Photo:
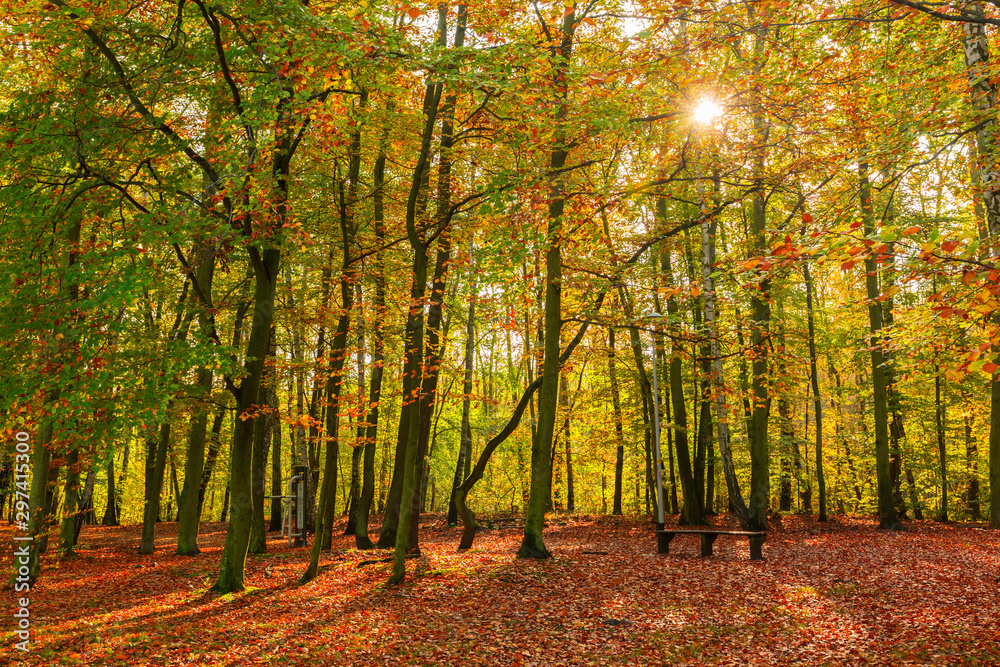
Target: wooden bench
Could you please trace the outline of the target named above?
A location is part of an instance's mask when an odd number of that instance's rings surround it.
[[[708,529],[704,530],[692,529],[666,529],[657,531],[658,553],[665,554],[669,553],[669,543],[677,534],[688,534],[701,535],[701,557],[708,557],[713,555],[713,545],[718,536],[722,535],[745,536],[749,538],[750,560],[762,560],[762,546],[766,538],[766,532],[758,531],[732,531]]]

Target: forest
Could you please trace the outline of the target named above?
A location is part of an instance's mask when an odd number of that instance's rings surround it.
[[[293,660],[268,643],[263,664],[322,664],[336,651],[360,651],[334,664],[481,664],[574,664],[990,664],[1000,628],[970,611],[1000,577],[1000,109],[997,49],[1000,2],[716,0],[560,0],[449,2],[298,0],[20,0],[2,2],[0,121],[0,545],[14,619],[3,650],[27,651],[45,664],[85,664],[78,642],[121,621],[99,603],[130,594],[110,587],[94,599],[73,581],[131,581],[133,618],[190,608],[209,619],[225,605],[286,605],[283,624],[297,625],[292,596],[314,617],[347,587],[367,613],[391,614],[405,648],[372,648],[362,625],[305,642]],[[696,644],[675,637],[661,607],[598,622],[628,636],[602,655],[603,640],[563,657],[572,623],[526,632],[505,657],[483,658],[472,639],[405,625],[428,609],[469,604],[447,581],[460,580],[484,603],[528,586],[581,603],[568,588],[613,572],[672,599],[708,587],[685,623],[720,616]],[[826,638],[830,654],[786,653],[751,622],[733,630],[710,580],[719,577],[771,608],[815,595],[864,607],[874,596],[917,616],[915,595],[941,602],[941,628],[900,641],[900,630],[880,615],[866,649],[836,645],[865,620],[800,633]],[[219,628],[217,651],[191,655],[196,640],[157,619],[162,636],[142,635],[143,658],[102,635],[106,664],[252,664]],[[694,543],[680,538],[657,560],[655,529],[767,532],[763,563],[746,562],[746,540],[721,539],[714,560],[696,560]],[[920,594],[866,573],[897,568],[925,575],[953,557],[961,613],[932,585]],[[744,643],[758,656],[748,663],[725,647]],[[674,567],[693,579],[650,584]],[[825,584],[794,581],[822,568]],[[801,620],[770,618],[792,634]]]

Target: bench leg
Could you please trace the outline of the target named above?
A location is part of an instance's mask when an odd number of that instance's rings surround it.
[[[701,557],[709,557],[713,555],[713,545],[718,536],[710,534],[701,534]]]
[[[750,560],[763,560],[762,551],[762,546],[766,539],[766,535],[761,535],[759,536],[753,536],[749,537],[750,551]]]
[[[671,532],[658,532],[657,534],[658,554],[669,554],[669,544],[675,534]]]

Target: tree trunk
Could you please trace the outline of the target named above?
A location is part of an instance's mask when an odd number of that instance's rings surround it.
[[[102,519],[102,525],[107,526],[120,526],[117,490],[115,483],[114,464],[114,457],[110,456],[106,466],[107,484],[107,499],[106,510]]]
[[[971,518],[976,521],[981,520],[980,493],[980,485],[978,469],[978,446],[972,434],[972,415],[966,412],[964,425],[966,446],[966,471],[968,479],[966,502]]]
[[[78,504],[78,511],[75,517],[75,522],[72,543],[74,547],[77,544],[82,527],[85,522],[89,524],[93,523],[93,491],[96,478],[96,471],[91,469],[86,478],[82,492],[79,497]]]
[[[188,436],[188,445],[183,488],[178,500],[178,524],[177,555],[195,555],[200,553],[197,540],[200,520],[199,489],[205,466],[205,452],[208,429],[208,406],[199,406],[192,416]],[[213,375],[211,369],[203,368],[198,371],[197,386],[203,399],[207,399],[211,392]]]
[[[64,494],[63,515],[60,528],[60,536],[59,553],[61,558],[70,558],[76,555],[74,550],[76,529],[76,518],[78,510],[80,491],[79,484],[80,480],[79,469],[79,443],[72,443],[67,456],[66,467],[66,479],[64,487]]]
[[[425,341],[422,362],[423,370],[417,407],[417,444],[415,459],[413,494],[409,499],[410,510],[412,518],[409,524],[409,540],[408,549],[419,555],[418,531],[421,506],[421,496],[429,450],[430,429],[437,395],[438,380],[441,366],[441,356],[444,339],[441,328],[443,301],[450,261],[451,244],[447,221],[440,217],[444,211],[439,206],[439,242],[425,324]]]
[[[267,550],[267,527],[265,519],[265,497],[266,489],[265,482],[268,453],[275,428],[280,430],[280,423],[277,418],[277,394],[271,385],[270,370],[266,368],[259,396],[259,409],[261,413],[256,420],[253,445],[252,480],[252,493],[253,515],[248,553],[265,554]],[[275,349],[274,330],[272,327],[272,338],[268,355],[273,356]]]
[[[806,288],[806,296],[808,335],[810,362],[810,374],[814,399],[814,404],[816,437],[815,444],[816,469],[819,499],[819,521],[824,522],[828,520],[827,511],[827,497],[826,482],[823,467],[823,412],[822,397],[820,392],[815,337],[815,330],[813,300],[813,284],[807,261],[803,261],[803,275]]]
[[[980,185],[977,198],[982,204],[986,217],[986,229],[994,241],[1000,238],[1000,169],[996,165],[997,133],[996,105],[997,97],[994,81],[991,74],[988,35],[984,23],[963,23],[963,49],[971,90],[971,104],[983,120],[976,133],[978,160],[976,179]],[[989,438],[990,520],[990,529],[1000,529],[1000,374],[994,372],[991,383],[990,429]],[[984,16],[981,2],[970,2],[963,7],[963,11],[979,20]],[[1000,343],[994,342],[990,351],[994,363],[1000,363]],[[1000,313],[994,313],[992,323],[1000,328]]]
[[[144,495],[144,509],[142,535],[139,554],[147,555],[155,552],[155,526],[159,510],[160,499],[166,466],[167,451],[169,444],[173,406],[173,401],[168,401],[163,421],[158,430],[150,428],[146,438],[146,453]]]
[[[707,523],[700,495],[696,487],[693,464],[688,443],[689,432],[683,385],[681,358],[683,347],[679,329],[675,326],[671,336],[674,344],[669,364],[669,388],[673,419],[671,427],[675,435],[674,439],[683,500],[680,510],[679,524],[684,525],[701,525]],[[667,300],[668,321],[677,321],[679,311],[676,298],[671,295]],[[658,202],[658,209],[662,220],[666,215],[666,200],[661,197]],[[670,260],[667,255],[664,272],[669,282],[673,282]]]
[[[572,460],[570,405],[568,390],[568,383],[566,374],[564,371],[561,375],[561,383],[562,389],[560,400],[565,409],[565,413],[563,427],[563,438],[565,442],[566,477],[566,512],[572,514],[575,510],[575,495]]]
[[[28,545],[29,552],[28,561],[30,585],[34,584],[40,574],[40,556],[47,548],[48,529],[53,512],[53,503],[58,477],[58,466],[51,466],[52,458],[50,448],[55,432],[55,420],[47,416],[40,425],[32,459],[28,533],[33,538]],[[81,233],[82,219],[80,214],[75,212],[70,215],[60,247],[54,249],[58,253],[61,272],[65,274],[76,264]],[[66,357],[73,352],[70,337],[65,336],[57,342],[53,340],[46,354],[51,355],[50,363],[55,363],[62,357]],[[71,280],[60,279],[59,303],[73,303],[78,295],[78,284]],[[50,409],[59,400],[61,388],[56,386],[47,390],[44,404]]]
[[[873,257],[869,252],[864,262],[869,314],[874,416],[877,490],[879,527],[883,529],[890,528],[898,522],[894,503],[889,452],[887,386],[885,374],[885,360],[883,344],[883,323],[877,268]],[[864,233],[869,239],[875,236],[875,224],[872,206],[872,193],[868,175],[868,163],[863,161],[858,164],[860,205],[864,223]]]
[[[183,489],[178,499],[178,524],[177,555],[195,555],[201,552],[198,546],[198,529],[200,521],[199,489],[205,466],[205,454],[208,426],[208,405],[202,404],[197,406],[191,418],[189,430]],[[208,256],[196,267],[196,280],[206,299],[211,303],[215,263],[215,254],[204,252],[212,249],[203,242],[195,245],[202,251],[194,253],[197,257]],[[210,368],[204,367],[198,370],[197,386],[199,394],[196,398],[204,401],[210,397],[213,381],[213,373]],[[208,315],[202,310],[199,314],[199,328],[204,335],[209,336],[211,325]]]
[[[361,468],[363,459],[364,449],[362,445],[356,445],[351,447],[351,477],[347,507],[346,511],[347,515],[347,520],[343,535],[356,535],[356,517],[357,507],[360,503],[361,481]],[[363,421],[359,421],[358,429],[362,431],[362,438],[364,434]]]
[[[779,511],[784,512],[790,512],[792,508],[793,491],[792,486],[792,468],[794,464],[797,478],[801,466],[792,418],[791,407],[786,390],[779,394],[778,405],[781,439],[781,485],[779,497]],[[784,310],[779,303],[778,360],[778,375],[783,384],[788,381],[787,366],[784,360],[787,358]]]
[[[770,408],[768,368],[768,340],[770,327],[770,278],[767,270],[757,264],[757,289],[751,292],[751,309],[752,391],[750,451],[751,457],[751,489],[748,508],[751,530],[768,530],[767,515],[770,498],[770,477],[768,431]],[[766,235],[766,194],[764,190],[765,158],[770,128],[765,115],[759,92],[755,91],[752,114],[753,137],[756,144],[754,151],[752,209],[750,240],[753,254],[762,258],[769,253]],[[769,28],[763,23],[754,27],[754,70],[758,75],[764,66]],[[754,12],[753,5],[748,10],[752,21]]]
[[[229,509],[230,503],[230,486],[228,482],[224,493],[222,508],[220,516],[220,522],[225,523],[227,519],[227,514]]]
[[[245,584],[245,563],[250,541],[253,518],[252,466],[255,417],[255,404],[258,400],[263,372],[264,361],[268,351],[274,311],[274,304],[281,250],[276,247],[268,247],[262,251],[252,245],[247,247],[253,267],[255,281],[254,294],[254,313],[245,353],[245,375],[235,394],[237,401],[237,417],[234,421],[228,489],[231,508],[225,544],[221,558],[219,576],[212,590],[222,593],[242,591]],[[287,174],[286,169],[281,172],[283,184]],[[278,207],[284,206],[284,199]]]
[[[423,227],[418,228],[418,220],[425,204],[418,204],[425,196],[431,156],[431,146],[442,94],[442,84],[427,80],[423,104],[425,119],[419,156],[412,175],[406,210],[406,223],[407,235],[413,254],[411,291],[405,338],[404,393],[401,411],[393,481],[400,480],[398,499],[394,497],[391,489],[379,543],[379,547],[394,545],[394,562],[388,585],[392,586],[401,583],[405,576],[405,558],[410,542],[410,531],[412,499],[418,488],[416,466],[419,432],[419,413],[421,384],[421,368],[424,350],[424,312],[427,275],[428,250]],[[439,5],[438,28],[438,45],[443,47],[447,46],[447,5],[443,3]],[[389,525],[393,505],[398,503],[395,526]]]
[[[211,433],[208,442],[208,450],[198,490],[198,501],[197,514],[200,520],[204,507],[204,496],[208,485],[211,480],[221,447],[221,439],[220,439],[223,420],[225,414],[225,408],[219,408],[214,417]]]
[[[914,511],[914,518],[918,520],[923,520],[924,518],[917,493],[914,477],[911,469],[907,465],[906,470],[906,476],[908,484],[911,505]]]
[[[647,513],[650,508],[650,494],[655,483],[652,468],[652,457],[653,419],[652,390],[649,377],[646,370],[638,326],[633,323],[629,325],[630,341],[639,381],[639,389],[643,405],[642,414],[644,431],[644,450],[645,458],[644,465],[646,501]],[[631,322],[635,321],[632,300],[624,285],[619,287],[620,302],[626,319]],[[668,433],[673,430],[669,428]]]
[[[472,439],[470,418],[471,402],[471,396],[473,389],[473,371],[475,347],[475,309],[478,280],[473,267],[473,275],[470,288],[469,307],[466,330],[465,352],[463,386],[463,404],[461,424],[459,453],[457,458],[452,490],[449,501],[449,510],[447,520],[448,525],[456,525],[458,520],[458,510],[455,497],[462,482],[467,462],[471,460],[472,451]],[[472,256],[470,243],[470,264]]]
[[[539,399],[538,429],[532,447],[530,490],[523,537],[518,553],[519,558],[549,558],[551,554],[544,544],[543,529],[546,502],[551,492],[551,453],[557,409],[559,380],[560,334],[562,319],[562,249],[563,217],[565,205],[565,182],[562,174],[568,155],[566,146],[567,88],[567,73],[570,63],[576,19],[575,6],[567,7],[560,31],[558,44],[551,47],[549,59],[555,73],[557,105],[554,121],[553,148],[550,154],[549,169],[554,175],[549,195],[547,241],[545,269],[545,342]]]
[[[612,515],[622,515],[622,493],[624,454],[624,436],[620,395],[616,368],[615,353],[615,330],[613,326],[608,329],[608,373],[611,386],[612,403],[615,427],[616,441],[615,486]]]
[[[275,391],[273,398],[276,412],[274,425],[272,429],[271,456],[271,510],[268,531],[276,531],[282,529],[283,505],[281,498],[273,497],[284,495],[282,473],[282,433],[280,415],[277,405],[277,396]]]
[[[949,517],[948,512],[948,487],[946,438],[945,429],[945,410],[942,400],[942,385],[940,373],[935,376],[935,423],[939,457],[941,490],[940,505],[938,521],[947,522]]]
[[[351,316],[354,305],[354,285],[358,278],[358,269],[352,257],[357,231],[355,211],[360,174],[361,129],[352,133],[350,149],[350,162],[347,175],[348,189],[345,194],[343,180],[340,184],[340,220],[342,247],[342,259],[340,276],[341,310],[336,331],[330,350],[325,392],[327,397],[326,424],[326,452],[322,486],[319,499],[316,532],[310,555],[310,562],[300,581],[305,584],[318,574],[321,549],[332,547],[332,525],[335,519],[335,502],[336,498],[340,433],[340,408]],[[367,103],[367,91],[363,91],[358,104],[363,109]]]
[[[386,285],[384,252],[379,251],[377,257],[374,330],[373,334],[372,371],[369,393],[364,445],[363,474],[362,489],[356,514],[355,531],[355,541],[358,549],[371,549],[374,545],[368,535],[370,514],[375,492],[374,475],[374,461],[376,451],[383,373],[385,320],[387,313],[385,295]],[[390,103],[386,109],[387,118],[374,168],[373,218],[377,247],[382,248],[385,243],[384,204],[384,184],[387,136],[393,108]]]

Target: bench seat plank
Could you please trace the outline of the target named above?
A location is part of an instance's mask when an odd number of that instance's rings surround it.
[[[762,531],[734,531],[707,529],[703,530],[695,529],[663,529],[657,531],[658,552],[664,554],[669,553],[669,544],[676,534],[692,534],[699,535],[701,539],[701,553],[703,557],[713,556],[713,545],[718,536],[723,535],[744,536],[749,537],[751,560],[762,560],[762,546],[766,538],[767,533]]]

